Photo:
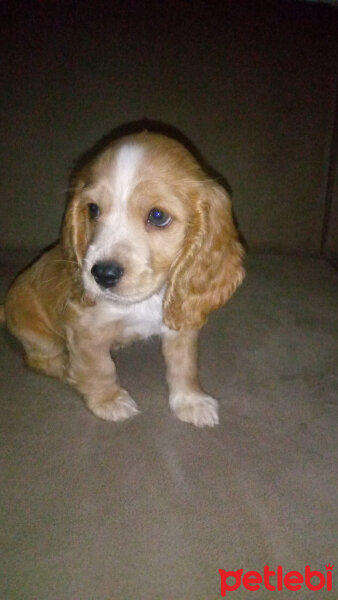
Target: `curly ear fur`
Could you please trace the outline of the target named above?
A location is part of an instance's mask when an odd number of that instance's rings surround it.
[[[67,268],[70,273],[74,283],[74,289],[78,295],[83,295],[81,273],[82,261],[86,251],[88,241],[87,236],[86,220],[84,212],[84,208],[80,206],[80,193],[84,186],[83,180],[77,178],[72,183],[71,189],[72,191],[68,201],[65,213],[61,232],[60,245],[62,253],[66,263]]]
[[[230,201],[224,189],[214,182],[202,182],[202,186],[192,199],[194,203],[194,214],[187,233],[183,249],[171,269],[169,283],[164,301],[164,322],[171,329],[178,330],[199,329],[206,322],[209,312],[218,309],[229,299],[243,279],[245,274],[242,264],[244,253],[243,248],[239,241],[237,232],[232,217]]]

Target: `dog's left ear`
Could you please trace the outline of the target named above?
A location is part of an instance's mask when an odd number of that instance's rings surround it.
[[[192,193],[194,210],[182,250],[172,267],[169,277],[169,281],[164,302],[164,322],[171,329],[178,330],[199,329],[206,322],[208,314],[222,306],[231,296],[243,280],[245,273],[242,265],[244,254],[232,216],[230,200],[223,187],[213,181],[199,183],[198,189]]]

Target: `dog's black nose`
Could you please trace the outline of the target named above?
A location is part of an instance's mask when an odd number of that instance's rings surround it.
[[[97,263],[92,267],[91,272],[96,282],[101,286],[105,288],[109,288],[114,287],[121,278],[123,274],[124,270],[122,266],[118,263],[113,261],[109,262],[107,261],[103,261]]]

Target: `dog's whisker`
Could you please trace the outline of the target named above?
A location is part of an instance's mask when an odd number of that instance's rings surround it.
[[[56,279],[58,279],[58,275],[56,275],[46,280],[41,280],[41,285],[47,285]]]
[[[56,290],[58,287],[62,287],[63,285],[67,283],[68,279],[66,277],[65,279],[59,282],[55,287]]]
[[[56,259],[52,262],[57,263],[68,263],[78,265],[77,261],[65,259]]]

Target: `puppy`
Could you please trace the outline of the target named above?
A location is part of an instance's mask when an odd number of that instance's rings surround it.
[[[179,419],[197,426],[212,426],[218,423],[218,406],[216,400],[203,392],[198,381],[197,358],[198,334],[209,313],[223,305],[231,296],[244,277],[242,262],[244,253],[232,218],[230,201],[224,189],[207,175],[186,148],[173,139],[156,133],[144,132],[115,140],[82,167],[75,170],[59,242],[16,278],[8,293],[2,315],[9,329],[23,344],[27,364],[34,369],[68,382],[82,394],[88,409],[103,420],[120,421],[137,414],[138,408],[128,392],[120,387],[111,353],[112,349],[149,336],[160,335],[166,367],[170,407]]]

